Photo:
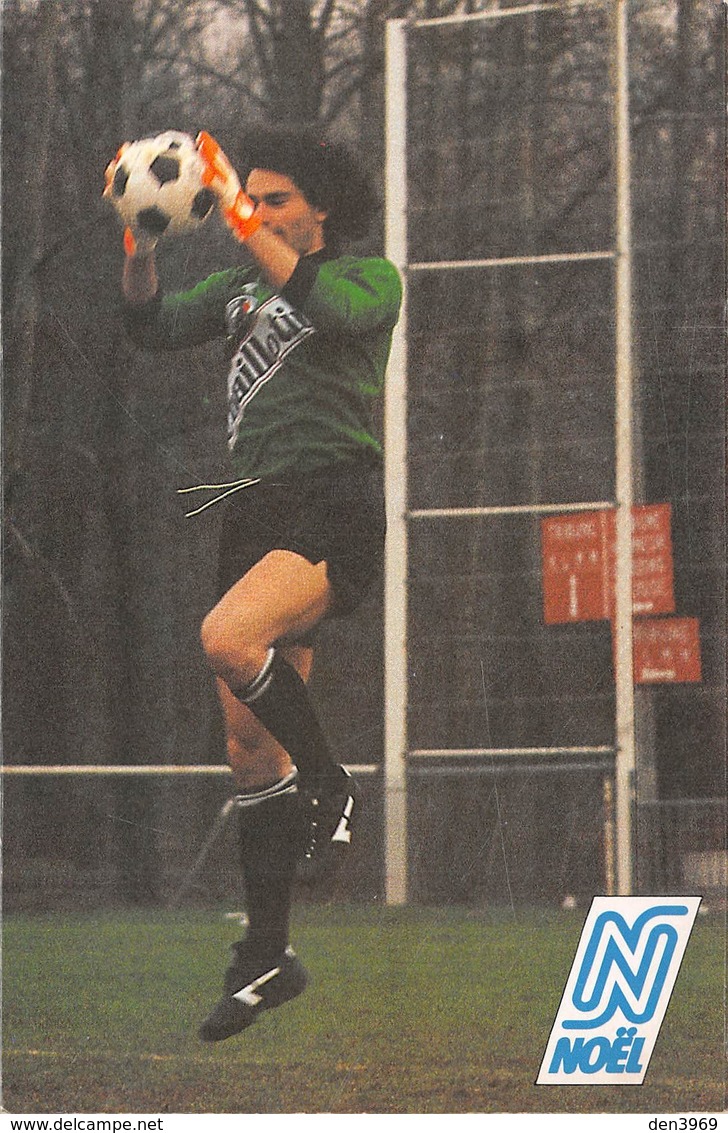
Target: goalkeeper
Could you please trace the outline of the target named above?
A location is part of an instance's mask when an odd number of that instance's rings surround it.
[[[202,1040],[217,1041],[244,1030],[264,1010],[297,996],[306,985],[306,973],[289,944],[289,918],[294,882],[325,876],[349,842],[356,811],[356,784],[331,754],[306,690],[313,659],[311,633],[325,618],[348,614],[358,606],[382,564],[385,522],[378,472],[382,453],[370,425],[371,407],[382,391],[393,329],[400,313],[401,283],[395,268],[386,259],[342,254],[340,240],[363,235],[374,212],[374,197],[347,152],[303,133],[262,133],[247,138],[236,161],[244,185],[216,141],[204,133],[197,139],[207,182],[215,192],[227,224],[245,251],[244,264],[220,271],[183,294],[161,294],[152,238],[126,229],[123,287],[127,328],[135,344],[148,349],[180,349],[223,338],[227,344],[227,437],[231,466],[230,482],[195,510],[223,507],[217,603],[202,623],[202,646],[216,680],[226,728],[227,754],[237,791],[248,926],[244,939],[234,945],[221,998],[199,1030]]]

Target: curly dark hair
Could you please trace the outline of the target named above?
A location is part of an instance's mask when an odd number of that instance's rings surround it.
[[[271,128],[262,127],[245,132],[228,152],[243,184],[252,169],[266,169],[290,177],[311,206],[328,212],[324,230],[327,243],[336,243],[339,238],[358,239],[366,234],[378,206],[378,201],[367,177],[344,145],[327,141],[309,129]]]

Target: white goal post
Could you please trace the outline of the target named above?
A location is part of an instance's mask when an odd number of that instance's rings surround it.
[[[408,685],[408,543],[411,524],[424,517],[446,520],[457,516],[556,513],[610,507],[616,511],[615,742],[612,748],[527,748],[529,754],[546,757],[600,752],[614,757],[614,837],[615,883],[618,894],[630,894],[633,889],[632,816],[635,762],[635,718],[632,645],[632,557],[633,453],[632,271],[627,0],[566,0],[429,19],[388,21],[386,40],[386,254],[398,267],[405,283],[405,299],[393,344],[385,404],[385,476],[388,530],[385,575],[385,742],[384,775],[386,901],[390,904],[404,904],[408,899],[407,776],[409,763],[431,753],[409,749],[407,731]],[[614,426],[615,500],[528,506],[408,510],[407,376],[408,368],[407,283],[415,273],[463,268],[482,270],[528,264],[560,263],[579,260],[611,261],[613,265],[615,337],[615,403]],[[561,255],[543,255],[466,261],[410,262],[408,254],[407,103],[407,63],[410,40],[420,28],[499,20],[575,7],[606,3],[611,15],[614,180],[614,246]],[[520,755],[524,749],[481,750],[436,752],[440,755]]]

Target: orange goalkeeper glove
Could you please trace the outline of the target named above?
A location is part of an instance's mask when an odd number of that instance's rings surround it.
[[[203,181],[218,197],[222,213],[228,225],[238,239],[244,242],[259,228],[262,222],[261,218],[255,214],[255,205],[242,189],[238,176],[221,147],[212,136],[203,131],[198,134],[196,144],[204,166]]]

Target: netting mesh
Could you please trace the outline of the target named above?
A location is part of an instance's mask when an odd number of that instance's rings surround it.
[[[613,239],[612,116],[609,63],[613,51],[606,4],[571,7],[554,5],[550,11],[482,22],[417,27],[410,33],[408,59],[408,160],[410,172],[408,219],[411,261],[452,260],[586,251],[609,247]]]
[[[562,503],[614,498],[614,323],[611,265],[600,261],[492,269],[436,270],[411,274],[409,292],[409,425],[410,505],[415,508],[429,508]]]
[[[533,507],[615,499],[615,210],[614,6],[594,3],[496,19],[410,28],[407,32],[408,432],[409,506],[421,512],[409,525],[409,742],[413,750],[615,745],[615,706],[611,627],[607,621],[558,626],[544,625],[539,515],[427,516],[432,509]],[[703,686],[637,690],[638,768],[634,822],[636,884],[682,884],[684,853],[723,853],[715,817],[724,814],[720,712],[719,609],[697,572],[700,553],[714,582],[718,558],[712,540],[722,529],[723,438],[710,425],[718,404],[717,312],[710,293],[721,276],[721,221],[715,211],[717,150],[709,99],[663,103],[669,58],[676,62],[687,41],[671,40],[679,25],[659,17],[647,2],[632,13],[629,50],[634,241],[635,439],[634,481],[637,501],[670,500],[673,505],[677,611],[702,615]],[[426,892],[502,895],[504,882],[523,900],[557,889],[604,886],[609,866],[600,840],[604,819],[600,772],[540,765],[498,768],[505,803],[494,819],[487,767],[459,760],[442,757],[441,777],[411,783],[413,875]],[[692,813],[664,801],[682,791],[697,798]],[[678,421],[702,446],[686,448],[673,431]],[[703,815],[703,852],[695,846],[696,813]],[[675,478],[678,464],[689,481],[688,502]],[[702,385],[695,402],[685,400],[699,371]],[[686,282],[693,274],[705,282],[700,296]],[[701,263],[692,240],[703,239]]]
[[[614,495],[614,349],[612,120],[609,29],[603,5],[586,13],[563,9],[511,19],[414,28],[408,35],[407,214],[410,264],[408,296],[408,438],[409,504],[412,509],[512,508],[611,500]],[[614,693],[609,625],[544,626],[539,515],[527,513],[460,517],[420,516],[409,526],[409,745],[416,751],[601,746],[608,750],[614,739]],[[589,766],[574,758],[482,758],[442,755],[411,773],[412,887],[432,900],[533,901],[603,887],[608,868],[604,840],[603,779],[610,762]],[[547,262],[519,261],[586,253],[595,258]],[[519,263],[478,263],[505,258]]]

